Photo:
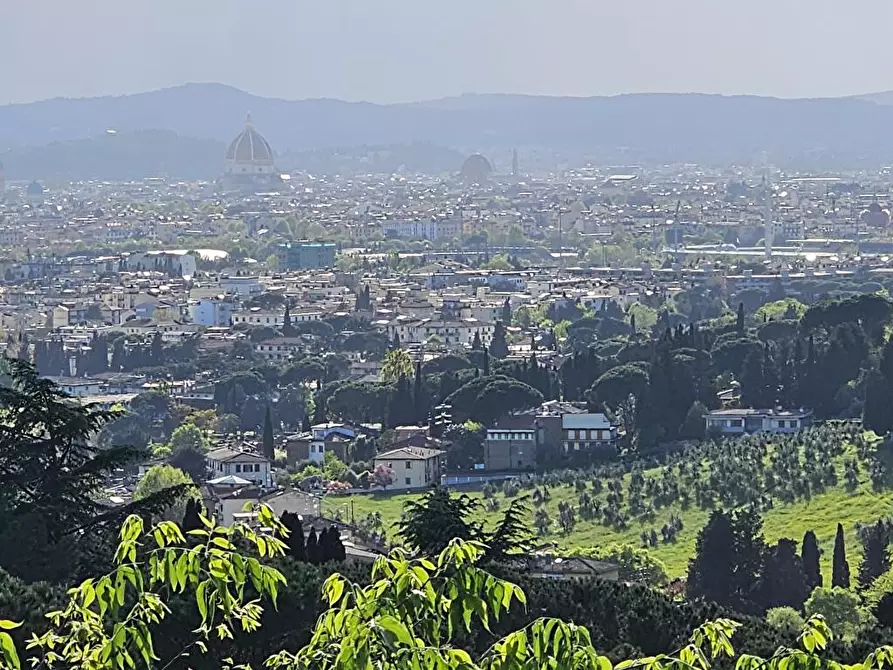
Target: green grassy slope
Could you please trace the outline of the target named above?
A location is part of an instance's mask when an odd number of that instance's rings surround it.
[[[814,530],[823,553],[822,566],[827,581],[830,575],[833,545],[837,522],[843,523],[847,536],[847,552],[852,575],[856,576],[861,550],[855,531],[856,522],[868,523],[893,514],[893,490],[874,492],[866,468],[861,469],[858,487],[851,492],[845,490],[843,482],[844,459],[855,457],[855,448],[848,447],[845,454],[834,459],[834,465],[840,476],[840,483],[806,500],[785,504],[776,500],[772,508],[764,512],[764,536],[769,543],[783,537],[790,537],[799,543],[807,530]],[[570,534],[562,534],[557,525],[559,502],[566,501],[577,506],[577,494],[572,486],[549,487],[551,498],[544,506],[552,520],[552,532],[542,541],[555,543],[562,549],[597,547],[617,543],[626,543],[642,547],[641,533],[655,528],[660,535],[660,527],[669,520],[671,513],[680,516],[684,525],[674,543],[661,543],[650,550],[665,563],[670,577],[684,577],[689,559],[693,555],[697,534],[706,522],[711,512],[693,507],[683,511],[678,504],[658,510],[653,521],[644,522],[632,518],[627,529],[619,531],[596,522],[588,522],[578,518],[575,528]],[[419,494],[377,494],[327,499],[325,508],[328,514],[349,518],[351,506],[355,519],[376,511],[382,515],[389,538],[394,534],[391,524],[399,519],[403,504]],[[495,495],[500,504],[499,512],[481,512],[485,521],[491,524],[511,502],[500,492]],[[645,472],[646,477],[655,477],[660,471],[659,467]],[[531,505],[531,529],[533,529],[533,505]],[[481,493],[472,493],[473,497],[483,499]],[[520,495],[530,494],[529,490],[522,490]]]

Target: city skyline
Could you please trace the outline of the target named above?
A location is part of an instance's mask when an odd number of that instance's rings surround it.
[[[602,6],[580,0],[557,0],[547,4],[533,0],[494,0],[484,4],[458,0],[444,7],[392,0],[370,5],[352,0],[337,0],[321,5],[271,0],[258,7],[235,0],[198,0],[186,6],[167,0],[140,6],[95,0],[86,8],[56,0],[47,0],[38,8],[28,3],[0,8],[0,55],[17,66],[0,79],[0,105],[61,97],[87,97],[136,93],[194,82],[219,82],[265,97],[300,99],[324,97],[382,103],[426,100],[468,93],[511,93],[564,96],[593,96],[643,92],[685,92],[802,97],[839,97],[893,89],[890,51],[879,27],[893,20],[893,6],[874,0],[861,0],[844,13],[832,2],[795,0],[782,4],[756,0],[744,6],[700,0],[680,0],[671,6],[651,0]]]

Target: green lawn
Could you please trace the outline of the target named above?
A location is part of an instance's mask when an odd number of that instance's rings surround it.
[[[862,468],[859,487],[850,494],[840,485],[806,501],[784,504],[776,501],[775,506],[764,514],[764,532],[766,540],[771,542],[782,537],[790,537],[799,543],[807,529],[815,532],[823,552],[822,567],[828,581],[830,575],[832,552],[837,523],[842,522],[846,531],[847,551],[853,577],[857,574],[861,550],[854,528],[856,522],[871,522],[893,514],[893,491],[874,492],[865,468]],[[562,549],[595,547],[618,543],[628,543],[638,547],[642,531],[658,530],[674,513],[682,518],[684,527],[675,543],[662,544],[650,550],[665,563],[671,577],[685,576],[689,559],[693,553],[697,535],[709,516],[709,511],[692,508],[684,511],[676,505],[659,510],[653,522],[641,523],[634,518],[627,529],[619,532],[603,525],[578,519],[575,529],[569,534],[562,534],[557,526],[559,501],[565,500],[577,506],[577,495],[572,486],[557,486],[549,489],[552,497],[545,506],[552,521],[553,532],[543,540],[555,543]],[[356,519],[374,511],[382,514],[389,537],[394,534],[390,524],[399,519],[403,504],[419,494],[375,494],[354,496],[350,498],[327,498],[324,508],[328,514],[340,513],[342,518],[349,519],[351,506]],[[512,502],[499,493],[497,497],[503,510]],[[492,522],[501,512],[483,513],[484,521]],[[842,473],[843,456],[836,465]],[[658,470],[651,470],[646,475],[655,476]],[[474,492],[473,497],[482,498],[481,494]],[[533,514],[531,510],[531,526],[533,530]],[[531,493],[522,489],[521,495]]]

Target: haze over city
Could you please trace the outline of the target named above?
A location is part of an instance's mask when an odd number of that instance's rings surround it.
[[[0,77],[0,104],[32,101],[60,96],[79,97],[140,92],[192,82],[217,82],[232,85],[257,95],[295,99],[323,97],[380,102],[413,101],[467,93],[500,92],[584,96],[639,92],[695,92],[800,97],[851,95],[893,89],[893,55],[884,29],[893,23],[893,2],[862,0],[845,4],[824,0],[753,0],[746,2],[699,0],[612,2],[585,0],[456,0],[441,3],[400,0],[365,1],[247,0],[159,0],[148,2],[43,0],[39,2],[4,2],[0,10],[0,54],[7,65]]]
[[[891,0],[6,0],[0,0],[0,501],[0,670],[225,670],[229,668],[439,670],[891,670],[893,653],[893,23]]]

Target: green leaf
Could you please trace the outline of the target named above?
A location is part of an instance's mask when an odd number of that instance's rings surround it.
[[[206,594],[208,586],[208,582],[203,580],[196,589],[196,598],[197,606],[201,615],[203,624],[207,623],[207,614],[208,612],[207,607]]]
[[[21,667],[20,660],[14,643],[12,637],[6,632],[0,634],[0,652],[6,664],[13,668],[17,669]]]
[[[7,620],[0,620],[0,630],[13,630],[18,628],[23,624],[14,622]]]
[[[449,655],[453,661],[461,664],[468,665],[472,665],[472,660],[470,655],[465,651],[461,649],[449,649]]]
[[[406,646],[413,646],[413,639],[407,627],[395,617],[391,615],[385,615],[378,620],[379,627],[388,632],[400,643]]]
[[[234,548],[232,544],[228,540],[224,538],[219,536],[215,536],[212,540],[213,544],[225,550],[232,551]]]
[[[330,581],[327,585],[327,592],[326,596],[330,606],[334,606],[341,598],[344,592],[345,586],[343,580],[339,578]]]

